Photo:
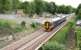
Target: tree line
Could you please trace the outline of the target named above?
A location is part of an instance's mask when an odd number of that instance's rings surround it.
[[[56,5],[54,2],[49,2],[51,3],[41,0],[35,0],[31,2],[25,1],[26,2],[22,2],[18,0],[0,0],[0,13],[4,13],[8,11],[15,11],[19,9],[21,9],[25,12],[24,13],[30,14],[34,14],[34,13],[38,14],[42,14],[44,12],[55,14],[56,13],[66,13],[64,14],[72,13],[74,10],[75,9],[70,6],[61,5],[61,6]]]
[[[54,14],[57,13],[69,14],[75,12],[77,16],[77,19],[81,19],[81,4],[78,4],[80,5],[76,8],[74,8],[71,6],[60,5],[60,6],[55,4],[55,2],[48,2],[41,0],[34,0],[31,2],[27,2],[29,1],[22,2],[19,0],[0,0],[0,13],[8,13],[9,12],[10,13],[14,11],[15,12],[19,9],[24,10],[22,11],[26,14],[31,14],[29,15],[34,14],[38,14],[39,15],[45,12],[48,13]]]

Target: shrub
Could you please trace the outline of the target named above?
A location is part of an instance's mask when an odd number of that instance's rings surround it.
[[[7,21],[1,20],[0,21],[0,27],[5,27],[3,28],[7,27],[10,27],[10,25]]]
[[[37,22],[32,22],[31,27],[33,28],[37,28],[38,24]]]
[[[79,49],[81,50],[81,41],[79,44]]]
[[[25,23],[26,25],[25,21],[22,21],[21,24],[22,27],[25,27]]]
[[[2,36],[12,35],[16,35],[14,33],[20,32],[26,29],[24,28],[26,27],[22,27],[21,25],[14,23],[16,22],[12,23],[11,22],[13,21],[9,20],[11,21],[5,20],[0,20],[0,36],[4,37]]]
[[[47,43],[47,44],[43,46],[43,50],[65,50],[65,49],[64,45],[60,44],[56,42],[49,42],[51,43]]]
[[[67,33],[69,30],[69,26],[68,25],[64,27],[59,31],[57,32],[55,36],[52,37],[49,41],[49,42],[54,41],[56,41],[60,43],[65,44],[66,42],[67,37]]]
[[[67,24],[69,24],[69,28],[75,28],[75,21],[72,21]]]
[[[14,32],[20,32],[24,29],[19,25],[14,28]]]

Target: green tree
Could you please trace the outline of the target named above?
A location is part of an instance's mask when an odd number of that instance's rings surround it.
[[[62,6],[58,6],[56,10],[58,10],[55,12],[59,13],[68,14],[72,13],[72,9],[73,10],[71,6],[70,6],[60,5]]]
[[[45,7],[44,8],[46,12],[49,12],[50,10],[50,4],[47,2],[45,2]]]
[[[12,10],[12,0],[0,0],[0,13],[5,13],[7,11]]]
[[[81,8],[80,8],[76,18],[79,19],[81,19]]]
[[[72,8],[72,13],[75,13],[76,12],[76,8]]]
[[[65,5],[60,5],[62,6],[58,6],[57,9],[57,13],[64,13],[65,11]]]
[[[49,12],[53,14],[55,14],[56,10],[56,4],[53,2],[48,3],[50,4],[49,7]]]
[[[76,10],[76,16],[77,14],[76,20],[81,19],[81,4],[79,4],[78,8]]]
[[[20,1],[18,0],[12,0],[13,4],[13,10],[17,10],[18,9],[20,5]]]
[[[63,13],[67,14],[72,13],[72,7],[70,6],[66,6],[64,10],[66,11]]]
[[[32,1],[30,4],[30,14],[32,15],[36,13],[35,11],[36,9],[35,10],[35,5]]]
[[[76,16],[79,12],[79,9],[81,9],[81,5],[80,3],[76,10]]]
[[[41,0],[34,0],[33,2],[35,10],[35,13],[40,14],[43,12],[43,1]]]
[[[26,1],[26,2],[21,3],[20,7],[21,6],[20,8],[24,10],[24,13],[29,13],[30,11],[30,6],[29,2]]]

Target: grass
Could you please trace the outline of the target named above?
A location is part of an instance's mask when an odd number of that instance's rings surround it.
[[[1,24],[2,23],[6,23],[6,22],[10,24],[11,25],[15,25],[16,23],[16,21],[14,20],[10,20],[0,19]]]
[[[67,24],[66,26],[62,28],[59,32],[57,32],[55,36],[51,38],[48,42],[54,41],[65,44],[66,43],[67,33],[69,30],[69,26]]]
[[[43,50],[65,50],[65,46],[62,44],[57,43],[59,42],[49,42],[51,43],[47,43],[47,44],[43,46]]]
[[[81,50],[81,26],[76,26],[75,29],[76,34],[75,32],[76,36],[75,34],[76,41],[76,47],[77,49],[75,50]],[[77,16],[79,15],[76,15],[76,22],[78,20]]]
[[[76,39],[77,43],[75,44],[77,44],[77,48],[81,48],[80,46],[81,44],[81,27],[77,27],[75,28],[76,32]]]
[[[17,21],[11,20],[7,20],[1,19],[0,22],[0,29],[2,34],[3,32],[1,31],[7,31],[5,30],[9,31],[10,33],[13,32],[19,32],[23,30],[23,28],[19,25],[15,22]],[[8,32],[4,32],[6,33]],[[4,30],[2,30],[2,29],[3,29]]]

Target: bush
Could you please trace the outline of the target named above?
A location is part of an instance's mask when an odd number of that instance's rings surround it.
[[[80,41],[79,46],[80,50],[81,50],[81,43]]]
[[[80,20],[81,18],[81,8],[80,8],[77,15],[76,20]]]
[[[77,15],[76,18],[76,20],[81,20],[81,16],[79,15]]]
[[[12,29],[10,23],[6,20],[0,20],[0,36],[5,36],[6,34],[6,36],[10,34],[11,32],[12,34]]]
[[[72,27],[73,25],[73,23],[71,22],[69,22],[69,26]]]
[[[69,24],[69,28],[74,28],[75,26],[75,21],[72,21],[67,24]]]
[[[20,32],[24,29],[19,25],[14,28],[14,32]]]
[[[10,23],[9,25],[8,21],[2,20],[0,20],[0,27],[4,27],[3,28],[7,27],[8,28],[9,27],[10,29]]]
[[[79,48],[81,50],[81,28],[80,27],[76,27],[78,28],[75,28],[76,32],[75,34],[77,34],[75,36],[76,40],[76,44],[77,48]]]
[[[25,27],[25,23],[26,25],[25,21],[22,21],[21,24],[22,27]]]
[[[38,24],[39,23],[33,22],[32,21],[31,27],[33,28],[37,28]]]
[[[56,41],[62,44],[66,44],[67,34],[67,33],[69,30],[69,26],[67,24],[66,26],[61,29],[61,30],[57,32],[55,36],[52,37],[49,41],[49,42],[54,41]]]
[[[47,44],[43,46],[43,50],[65,50],[65,49],[64,45],[60,44],[56,42],[49,42],[51,43],[47,43]]]
[[[16,25],[15,22],[12,22],[12,20],[9,21],[9,20],[4,20],[2,19],[0,20],[0,30],[5,32],[19,32],[19,31],[22,31],[24,29],[20,25]],[[15,26],[14,28],[11,27],[12,26],[12,24]],[[11,22],[12,22],[12,23]],[[15,25],[14,24],[15,24]],[[2,33],[3,33],[3,32]]]

